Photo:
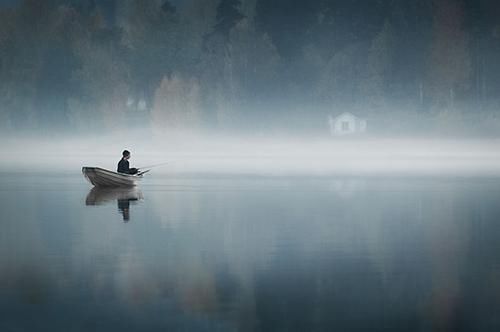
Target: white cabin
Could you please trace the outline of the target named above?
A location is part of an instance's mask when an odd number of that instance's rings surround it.
[[[361,118],[354,115],[348,112],[345,112],[335,117],[329,116],[328,120],[330,132],[331,136],[341,136],[357,134],[365,133],[367,128],[367,123],[366,119]]]

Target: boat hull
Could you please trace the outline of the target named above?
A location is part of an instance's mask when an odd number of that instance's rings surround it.
[[[82,167],[82,172],[86,179],[93,185],[97,187],[105,187],[109,188],[124,187],[133,187],[137,185],[139,181],[142,177],[141,175],[132,175],[114,172],[102,168],[96,167]]]

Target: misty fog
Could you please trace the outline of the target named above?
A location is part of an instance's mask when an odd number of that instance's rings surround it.
[[[500,171],[499,139],[413,139],[409,138],[387,139],[353,139],[268,137],[255,137],[247,138],[235,136],[190,137],[186,136],[145,137],[126,132],[121,134],[81,138],[63,137],[56,139],[5,139],[1,149],[3,171],[77,171],[83,166],[96,166],[114,170],[121,156],[121,151],[126,148],[132,152],[131,165],[139,167],[168,163],[154,168],[146,177],[154,177],[154,174],[181,175],[221,175],[286,176],[370,175],[399,176],[439,175],[444,176],[497,176]]]

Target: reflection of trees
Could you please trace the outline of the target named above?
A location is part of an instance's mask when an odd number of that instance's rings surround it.
[[[182,244],[176,242],[174,252],[183,254],[181,268],[176,271],[184,282],[178,291],[203,299],[209,294],[219,311],[223,302],[235,311],[231,316],[236,321],[244,320],[246,325],[267,329],[299,330],[311,326],[345,327],[350,326],[361,329],[379,324],[393,328],[410,327],[424,320],[432,321],[434,316],[426,310],[428,297],[439,280],[450,281],[463,269],[455,264],[465,256],[465,252],[443,242],[451,250],[447,259],[459,269],[448,269],[449,263],[444,263],[437,269],[432,261],[440,259],[433,250],[427,250],[428,239],[435,236],[435,226],[443,219],[442,230],[450,229],[458,235],[451,241],[462,247],[466,244],[466,232],[453,215],[460,212],[461,201],[470,200],[462,197],[461,189],[449,184],[416,183],[392,186],[385,182],[349,188],[349,195],[336,195],[335,191],[324,194],[271,192],[267,194],[252,192],[188,192],[183,197],[159,199],[172,203],[161,221],[177,234],[196,234],[196,241]],[[218,261],[229,262],[225,273],[232,281],[224,301],[219,286],[228,283],[220,277]],[[464,215],[462,223],[467,224],[470,216]],[[468,212],[478,209],[469,203]],[[192,304],[190,308],[203,308],[198,304]],[[193,202],[191,211],[185,201]],[[205,305],[205,310],[212,311],[213,307]],[[197,273],[197,277],[183,279]],[[455,202],[451,207],[447,202]]]
[[[129,224],[125,233],[118,223],[84,222],[78,233],[78,244],[66,243],[67,262],[44,260],[47,273],[29,271],[34,279],[40,278],[43,282],[28,282],[45,290],[35,294],[51,294],[43,301],[54,301],[54,294],[80,300],[90,313],[103,309],[119,312],[120,319],[135,320],[139,324],[155,315],[154,324],[160,326],[173,316],[180,317],[174,328],[203,317],[219,327],[220,320],[240,330],[375,330],[379,327],[396,330],[451,329],[460,322],[472,327],[476,324],[491,324],[500,299],[496,268],[499,230],[495,219],[499,211],[497,200],[488,192],[448,183],[387,184],[368,181],[355,189],[349,186],[349,195],[338,194],[331,186],[312,183],[306,185],[282,184],[273,191],[268,183],[248,187],[220,180],[210,183],[183,183],[182,190],[155,192],[144,205],[150,204],[145,222]],[[49,257],[49,252],[40,244],[31,255]],[[106,299],[97,310],[88,305]],[[11,269],[11,280],[22,278]],[[8,250],[0,250],[1,258]]]

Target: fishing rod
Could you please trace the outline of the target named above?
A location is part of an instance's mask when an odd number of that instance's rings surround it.
[[[168,162],[163,162],[165,163],[156,164],[147,166],[139,167],[137,168],[140,169],[146,169],[144,168],[148,169],[156,167],[161,166],[168,164]]]
[[[144,171],[140,171],[135,174],[138,176],[142,176],[144,174],[149,172],[151,170],[149,169],[148,169]]]
[[[150,169],[152,168],[168,164],[168,162],[163,163],[157,164],[146,166],[145,166],[137,168],[138,172],[136,173],[138,176],[142,176],[143,174],[147,173],[152,170]],[[144,169],[146,170],[141,170]]]

